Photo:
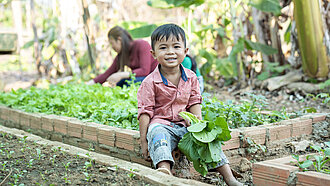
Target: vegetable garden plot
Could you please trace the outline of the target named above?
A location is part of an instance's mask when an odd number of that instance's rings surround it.
[[[133,84],[129,87],[122,88],[118,87],[110,88],[102,86],[98,84],[91,86],[83,84],[69,84],[65,85],[52,85],[47,89],[39,89],[32,87],[26,90],[21,89],[7,93],[0,93],[0,104],[13,108],[19,109],[27,112],[51,114],[72,117],[89,122],[94,122],[106,125],[127,129],[138,130],[137,109],[137,97],[136,97],[138,86],[137,84]],[[264,109],[267,103],[265,97],[250,94],[251,101],[246,101],[240,104],[234,104],[230,101],[225,103],[213,98],[208,94],[203,94],[202,112],[204,120],[211,121],[220,116],[224,117],[230,128],[246,127],[272,123],[287,119],[296,116],[287,114],[285,110],[277,111],[272,111],[267,115],[257,112]]]

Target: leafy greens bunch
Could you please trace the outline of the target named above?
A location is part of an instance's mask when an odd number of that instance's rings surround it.
[[[210,121],[200,120],[192,114],[188,112],[180,112],[179,115],[186,120],[189,120],[191,124],[187,129],[188,131],[179,142],[178,147],[187,157],[191,161],[193,162],[193,165],[196,170],[197,171],[204,176],[208,173],[208,169],[215,168],[218,163],[222,160],[220,155],[221,149],[221,145],[223,141],[227,141],[231,139],[230,131],[228,127],[227,123],[223,117],[216,117],[215,121]]]

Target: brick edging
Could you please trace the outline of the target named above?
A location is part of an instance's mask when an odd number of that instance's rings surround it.
[[[253,184],[257,186],[261,186],[266,185],[271,186],[276,185],[278,186],[295,185],[299,186],[304,185],[327,185],[330,181],[330,175],[323,173],[311,171],[303,172],[299,172],[299,168],[291,163],[297,161],[290,156],[285,157],[256,163],[253,164],[252,174],[253,176]],[[300,157],[300,159],[305,159],[307,155],[305,155]]]
[[[139,131],[118,128],[91,122],[84,122],[77,119],[63,116],[29,113],[9,108],[4,106],[0,106],[0,118],[6,126],[30,131],[34,134],[44,137],[44,138],[62,142],[86,149],[95,149],[96,151],[126,160],[142,164],[147,166],[151,166],[151,163],[146,161],[141,157],[140,150]],[[312,134],[312,124],[326,119],[326,114],[322,114],[314,115],[310,114],[299,118],[289,120],[285,120],[277,123],[264,125],[253,127],[246,127],[232,130],[232,139],[224,143],[222,147],[223,150],[230,150],[244,147],[239,138],[239,136],[251,137],[257,144],[266,144],[273,141],[276,141],[299,136]]]

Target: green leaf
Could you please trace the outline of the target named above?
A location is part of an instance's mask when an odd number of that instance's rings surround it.
[[[180,141],[179,140],[178,147],[180,150],[182,152],[187,156],[188,160],[193,161],[193,162],[199,159],[199,155],[196,148],[195,150],[194,147],[195,145],[192,139],[193,138],[191,133],[186,133]]]
[[[312,146],[311,147],[311,148],[319,152],[323,149],[319,146],[314,145]]]
[[[211,154],[212,159],[214,162],[218,162],[222,160],[220,154],[222,150],[221,147],[221,142],[217,141],[212,141],[214,142],[209,143],[209,150]]]
[[[140,27],[129,30],[128,31],[134,39],[139,38],[143,38],[151,36],[152,32],[157,28],[157,25],[153,24],[147,24],[149,25],[144,25]]]
[[[221,133],[221,128],[215,128],[213,129],[209,132],[204,129],[204,130],[200,132],[192,133],[193,136],[198,140],[205,143],[208,143],[212,141],[217,137],[218,133]]]
[[[270,46],[263,44],[255,42],[253,42],[247,39],[243,40],[245,41],[245,45],[247,49],[251,49],[254,50],[259,51],[267,55],[276,54],[278,52],[277,49],[274,48]]]
[[[251,0],[249,4],[254,7],[262,11],[267,12],[273,13],[274,15],[279,16],[281,13],[281,9],[282,7],[280,5],[279,0]]]
[[[32,41],[28,41],[28,42],[24,44],[22,48],[25,49],[29,48],[29,47],[33,46],[34,42],[34,40],[30,40]]]
[[[198,153],[201,160],[203,160],[203,162],[207,163],[211,163],[213,160],[211,154],[211,152],[209,150],[208,145],[204,146],[200,146],[200,148],[198,148]]]
[[[184,112],[180,112],[179,115],[179,117],[180,115],[183,119],[188,120],[190,121],[192,125],[196,123],[199,123],[200,121],[196,116],[189,112],[182,111]]]
[[[325,148],[324,151],[324,153],[326,156],[330,156],[330,148]]]
[[[206,126],[207,125],[206,122],[199,122],[194,124],[193,124],[186,129],[190,132],[201,132]]]
[[[217,114],[214,112],[208,109],[207,111],[206,109],[206,115],[205,113],[204,119],[208,121],[212,121],[216,119]]]
[[[230,135],[231,131],[229,129],[228,125],[226,121],[223,117],[217,117],[216,122],[215,120],[215,125],[221,128],[222,130],[222,132],[218,134],[217,139],[221,141],[227,141],[231,139],[231,133]]]
[[[196,161],[193,161],[193,165],[196,171],[200,173],[201,175],[206,176],[206,175],[208,172],[207,165],[204,163],[198,160],[194,160]]]
[[[225,76],[223,77],[228,78],[233,77],[234,73],[234,71],[232,63],[228,58],[223,58],[225,59],[216,59],[216,68],[220,73],[220,75]]]
[[[299,166],[300,168],[305,169],[311,166],[312,164],[313,166],[313,162],[311,160],[307,160],[305,161],[301,164]]]

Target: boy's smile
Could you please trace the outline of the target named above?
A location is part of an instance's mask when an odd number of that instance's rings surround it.
[[[166,67],[170,68],[177,67],[181,64],[185,57],[188,51],[188,48],[185,48],[183,40],[180,37],[178,41],[177,38],[173,36],[171,36],[167,39],[167,41],[165,37],[155,43],[154,51],[152,50],[151,52],[152,54],[162,66],[162,67]]]

